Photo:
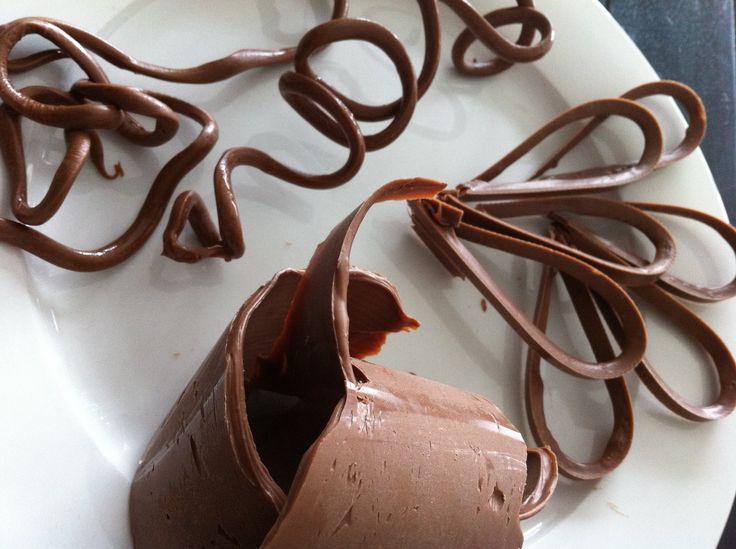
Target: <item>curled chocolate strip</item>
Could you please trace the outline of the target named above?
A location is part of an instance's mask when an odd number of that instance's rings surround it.
[[[655,169],[662,153],[662,137],[660,128],[654,115],[647,109],[629,99],[600,99],[576,106],[554,118],[472,181],[457,186],[460,197],[466,200],[515,198],[556,194],[601,191],[631,183],[644,177]],[[606,115],[623,117],[635,123],[644,137],[644,146],[639,160],[634,164],[622,166],[616,165],[596,167],[583,170],[542,176],[519,182],[502,183],[493,181],[510,166],[549,136],[570,124],[584,119]]]
[[[562,448],[552,433],[547,423],[544,405],[544,385],[541,374],[541,357],[530,347],[527,357],[525,380],[525,399],[528,421],[536,443],[550,446],[557,457],[559,470],[565,476],[579,480],[592,480],[601,478],[617,467],[627,455],[633,441],[634,423],[632,406],[627,387],[622,376],[605,380],[606,388],[611,401],[614,420],[613,427],[605,448],[599,458],[589,462],[581,462],[568,455]],[[591,347],[597,360],[604,361],[613,357],[614,353],[593,302],[593,298],[585,287],[575,280],[563,275],[564,281]],[[552,284],[556,272],[551,266],[546,265],[543,272],[534,317],[534,323],[540,330],[545,330],[548,323]]]
[[[644,354],[646,336],[642,319],[633,302],[622,288],[597,269],[573,257],[543,246],[480,227],[465,221],[463,211],[437,200],[411,201],[410,208],[414,229],[430,249],[443,263],[453,275],[468,278],[525,342],[544,358],[559,368],[574,375],[596,379],[609,379],[617,377],[634,368]],[[486,270],[462,243],[460,238],[552,266],[578,280],[598,293],[610,304],[626,325],[626,336],[619,355],[595,362],[585,361],[571,355],[552,342],[510,299],[501,289]]]
[[[645,117],[639,120],[614,100],[599,100],[574,107],[551,121],[472,181],[457,187],[467,201],[479,198],[500,198],[530,196],[576,192],[594,192],[631,183],[644,177],[653,170],[666,166],[685,157],[698,147],[705,133],[706,116],[702,101],[692,89],[678,82],[664,80],[646,83],[630,90],[621,96],[622,100],[633,101],[648,97],[661,95],[670,97],[679,103],[687,113],[688,123],[683,139],[672,150],[662,151],[661,135],[657,136],[649,120]],[[544,175],[551,169],[580,142],[612,115],[622,116],[635,122],[643,133],[645,144],[642,156],[637,163],[604,166],[571,173]],[[591,120],[556,151],[531,175],[528,181],[516,183],[499,183],[492,181],[520,158],[553,133],[574,121],[593,116]],[[654,159],[656,150],[660,151],[658,159]]]
[[[632,89],[620,96],[626,99],[635,100],[658,95],[668,96],[677,101],[687,114],[688,124],[682,141],[671,150],[663,152],[656,167],[661,168],[687,156],[699,146],[705,134],[706,122],[706,115],[704,106],[698,95],[689,87],[679,82],[666,80],[660,80],[643,84]],[[604,115],[596,117],[574,135],[538,169],[532,177],[539,177],[556,166],[563,157],[573,148],[606,120],[608,116]]]
[[[710,370],[711,363],[717,378],[718,394],[713,402],[702,405],[694,405],[669,386],[645,356],[635,370],[652,394],[670,410],[684,418],[695,421],[715,420],[728,416],[736,407],[736,362],[728,348],[716,333],[701,319],[689,309],[656,285],[650,285],[631,289],[641,298],[661,313],[665,319],[684,334],[695,340],[709,358],[709,363],[704,366]],[[568,220],[562,225],[558,225],[559,230],[563,231],[568,239],[577,245],[596,248],[596,253],[614,260],[624,261],[615,252],[596,240],[588,230],[573,222]],[[607,305],[598,300],[598,306],[616,340],[621,336],[619,317]]]
[[[675,256],[675,245],[670,234],[659,222],[636,207],[617,201],[587,196],[564,196],[540,198],[532,200],[520,199],[473,204],[472,207],[448,193],[443,195],[443,199],[453,206],[462,210],[466,221],[476,226],[534,243],[571,255],[598,268],[618,283],[634,286],[645,285],[655,282],[671,265]],[[610,261],[553,239],[523,229],[505,221],[503,219],[534,215],[545,215],[554,218],[563,212],[574,213],[599,218],[616,220],[642,232],[655,247],[655,255],[651,261],[641,261],[635,266],[623,265],[618,261]]]
[[[428,180],[408,180],[385,185],[340,223],[317,249],[306,271],[283,271],[246,301],[155,435],[142,460],[131,490],[131,522],[136,547],[197,547],[229,543],[241,547],[287,547],[296,544],[313,547],[348,547],[356,544],[418,546],[476,546],[515,549],[522,544],[519,515],[531,515],[544,505],[556,481],[555,457],[548,449],[526,449],[518,432],[495,406],[478,396],[361,360],[355,356],[376,351],[388,332],[415,328],[417,323],[402,313],[395,289],[382,277],[349,268],[349,251],[359,225],[371,205],[385,200],[418,199],[435,194],[443,185]]]
[[[705,303],[711,303],[721,301],[736,295],[736,276],[729,282],[719,287],[708,287],[683,280],[665,271],[657,281],[658,285],[674,295],[688,300]],[[716,231],[736,255],[736,228],[729,224],[715,217],[700,211],[680,206],[649,203],[634,202],[629,204],[641,210],[690,219],[706,225]],[[633,253],[624,249],[612,242],[588,231],[584,233],[578,231],[579,246],[588,248],[595,255],[601,247],[609,252],[614,252],[617,261],[634,266],[642,265],[645,261]],[[559,217],[560,223],[567,224],[568,220]]]
[[[122,94],[121,103],[130,100],[129,107],[139,98],[146,108],[160,105],[171,111],[189,118],[203,127],[195,139],[166,163],[156,177],[134,221],[119,237],[107,244],[93,250],[79,250],[68,247],[27,226],[12,220],[0,219],[0,242],[9,243],[59,267],[77,271],[95,271],[109,268],[120,263],[132,255],[145,243],[164,214],[168,202],[181,179],[211,151],[217,139],[218,130],[215,122],[205,111],[178,99],[161,94],[112,85],[105,87],[112,94]],[[19,195],[23,200],[25,161],[20,134],[14,132],[21,127],[11,123],[4,126],[10,131],[8,140],[3,142],[1,149],[11,180],[20,191]],[[48,214],[48,209],[57,208],[73,180],[62,175],[50,198],[51,205],[45,203],[41,218]],[[77,171],[85,159],[82,149],[73,149],[70,171]],[[135,137],[147,139],[145,131],[139,132],[131,129],[124,131]],[[100,170],[102,153],[98,153],[95,162]],[[151,101],[141,100],[145,94],[151,97]],[[3,115],[0,120],[8,120]]]

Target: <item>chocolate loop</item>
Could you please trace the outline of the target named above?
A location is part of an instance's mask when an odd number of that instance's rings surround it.
[[[109,84],[103,84],[81,80],[72,85],[71,92],[84,98],[94,100],[113,105],[123,111],[124,115],[120,125],[116,130],[125,138],[141,146],[153,147],[161,145],[169,141],[178,131],[179,124],[176,114],[170,107],[147,92],[138,88]],[[154,130],[149,131],[144,128],[127,113],[133,113],[154,118],[156,122]]]
[[[640,209],[619,201],[587,196],[572,196],[544,197],[533,200],[512,200],[482,203],[471,205],[462,202],[451,194],[445,194],[444,200],[463,211],[463,221],[480,227],[544,246],[573,256],[598,268],[618,283],[633,286],[647,285],[657,281],[673,263],[675,256],[675,244],[670,234],[663,225]],[[635,266],[624,265],[619,261],[611,261],[567,244],[523,229],[503,219],[534,215],[545,215],[563,223],[563,212],[575,213],[598,218],[618,221],[643,233],[656,249],[652,261],[642,261]]]
[[[4,104],[0,106],[0,133],[3,137],[0,141],[0,153],[6,166],[11,194],[11,209],[18,220],[29,225],[38,225],[46,222],[58,211],[86,160],[90,153],[99,173],[107,179],[113,179],[122,173],[122,169],[117,165],[114,174],[108,174],[105,169],[101,144],[97,135],[93,130],[65,130],[66,152],[44,196],[37,205],[31,206],[27,199],[27,182],[26,165],[20,117],[13,109]],[[33,86],[20,90],[25,96],[42,100],[48,104],[77,104],[77,100],[69,94],[52,88],[37,86]]]
[[[448,225],[444,211],[453,207],[437,200],[411,201],[410,206],[414,229],[431,250],[450,270],[453,275],[468,278],[523,340],[546,360],[564,371],[577,376],[596,379],[610,379],[618,377],[634,368],[644,354],[646,339],[643,321],[632,300],[620,286],[595,268],[573,257],[545,247],[463,222],[462,218],[453,225]],[[559,347],[522,312],[500,288],[486,270],[462,243],[460,238],[551,266],[569,275],[589,287],[608,301],[626,325],[626,338],[622,343],[619,355],[591,362],[574,357]]]
[[[687,156],[698,147],[704,137],[706,126],[706,115],[704,106],[698,95],[690,88],[682,83],[666,80],[644,83],[632,89],[620,96],[625,99],[636,100],[648,97],[660,95],[669,96],[680,104],[687,114],[688,124],[682,141],[673,149],[663,152],[655,168],[661,168]],[[556,166],[563,157],[573,148],[606,120],[609,116],[604,114],[596,117],[577,132],[556,152],[546,160],[531,178],[537,178]]]
[[[280,90],[285,99],[300,113],[321,108],[343,132],[345,141],[349,148],[349,155],[344,165],[333,173],[313,175],[295,170],[274,159],[264,152],[253,148],[234,148],[225,152],[218,163],[214,175],[214,184],[220,236],[215,238],[214,225],[197,193],[187,192],[175,202],[164,235],[164,255],[179,261],[193,262],[206,257],[220,257],[228,260],[242,256],[245,248],[240,220],[231,180],[232,171],[238,166],[250,166],[293,184],[310,188],[326,189],[339,185],[352,178],[362,165],[365,153],[365,142],[357,124],[347,107],[323,84],[298,73],[288,72],[280,78]],[[191,225],[202,246],[192,248],[182,244],[178,239],[187,219],[191,220]]]
[[[397,37],[383,26],[371,21],[358,19],[339,19],[322,24],[306,33],[298,44],[295,59],[295,71],[321,83],[326,87],[349,108],[356,103],[326,83],[314,73],[309,63],[309,57],[316,51],[331,43],[348,40],[360,40],[370,43],[382,50],[389,58],[395,67],[401,83],[402,95],[397,110],[388,126],[375,134],[365,136],[366,150],[371,151],[385,147],[392,142],[403,132],[411,118],[417,101],[417,84],[411,62],[403,46]],[[300,112],[312,125],[327,137],[341,144],[345,144],[342,135],[331,120],[325,118],[319,110],[311,109]]]
[[[165,212],[166,206],[180,180],[211,151],[217,139],[217,125],[205,111],[178,99],[157,93],[146,92],[176,112],[193,120],[201,125],[202,129],[195,139],[166,163],[156,177],[136,217],[129,227],[116,239],[105,245],[92,250],[79,250],[68,247],[31,228],[11,220],[0,219],[0,241],[20,248],[50,263],[69,270],[89,272],[103,270],[117,265],[131,256],[147,241]]]
[[[549,447],[535,448],[528,447],[527,452],[527,479],[519,515],[520,520],[528,519],[540,512],[547,503],[552,495],[557,484],[558,476],[558,468],[556,455]]]
[[[530,346],[527,357],[525,383],[525,400],[529,425],[537,444],[549,446],[557,457],[557,462],[560,473],[570,478],[580,480],[592,480],[601,478],[618,466],[627,455],[633,440],[634,419],[632,405],[626,384],[622,376],[605,380],[606,388],[611,400],[614,422],[612,431],[605,448],[600,456],[592,462],[581,462],[568,455],[561,447],[549,428],[544,408],[544,385],[541,375],[541,356]],[[603,361],[610,360],[614,354],[590,293],[584,285],[563,274],[564,281],[591,347],[597,360]],[[534,318],[534,325],[544,332],[548,321],[552,282],[556,272],[554,268],[546,265],[542,275]]]
[[[716,333],[701,319],[690,310],[659,287],[652,285],[633,288],[634,292],[662,314],[674,327],[695,340],[709,358],[709,362],[714,366],[719,389],[717,397],[711,402],[704,405],[694,405],[670,387],[645,356],[636,369],[637,374],[656,398],[674,413],[692,421],[702,421],[719,419],[728,416],[736,407],[736,363],[728,348]],[[570,242],[588,247],[595,246],[598,254],[613,260],[625,261],[616,255],[616,251],[608,248],[601,241],[597,241],[580,226],[571,224],[562,228]],[[598,306],[617,342],[622,336],[619,317],[608,306],[598,300]]]
[[[601,99],[582,104],[567,111],[550,121],[493,165],[470,182],[457,186],[459,197],[465,200],[515,198],[582,192],[597,192],[621,186],[639,180],[653,171],[659,162],[662,151],[662,135],[656,119],[649,110],[628,99]],[[505,170],[553,133],[574,122],[601,115],[619,116],[630,120],[636,124],[644,138],[644,145],[640,158],[635,164],[603,166],[583,170],[543,176],[525,181],[504,183],[493,181]]]
[[[672,294],[682,298],[701,303],[711,303],[721,301],[736,296],[736,274],[730,282],[719,287],[708,287],[686,281],[665,271],[659,279],[658,284]],[[632,202],[631,205],[642,210],[689,219],[703,224],[715,230],[731,249],[736,257],[736,228],[729,224],[713,216],[700,211],[680,206],[637,202]],[[621,258],[633,265],[641,265],[642,259],[636,256],[606,241],[609,250],[613,251]]]
[[[484,45],[498,54],[497,58],[482,62],[475,60],[471,62],[466,61],[465,56],[471,45],[479,38],[470,27],[465,29],[456,39],[452,49],[452,57],[455,67],[463,74],[471,76],[489,76],[497,74],[509,68],[516,62],[526,62],[540,58],[551,49],[553,37],[552,27],[548,19],[540,12],[533,8],[533,1],[517,0],[518,6],[491,11],[483,16],[494,31],[492,35],[486,33],[484,36],[493,36],[484,40]],[[499,52],[498,44],[507,44],[508,40],[494,29],[513,24],[522,24],[522,29],[518,38],[514,44],[516,48],[525,48],[514,51],[504,47],[503,52]],[[542,37],[536,46],[531,45],[537,30]],[[477,32],[481,25],[475,25],[473,29]]]
[[[99,129],[116,129],[120,124],[123,116],[120,110],[112,106],[95,104],[55,105],[48,105],[28,97],[17,91],[9,80],[8,59],[11,51],[22,38],[30,34],[37,34],[50,41],[65,51],[86,74],[91,81],[104,84],[109,82],[104,72],[93,56],[68,34],[56,26],[43,20],[28,18],[8,23],[0,36],[0,99],[18,113],[30,119],[43,124],[64,128]]]

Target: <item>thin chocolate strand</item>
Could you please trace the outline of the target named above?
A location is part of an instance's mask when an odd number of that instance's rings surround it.
[[[287,72],[280,79],[279,88],[284,99],[315,128],[347,147],[349,151],[345,164],[333,173],[312,175],[292,169],[260,150],[252,148],[237,148],[226,151],[215,168],[214,181],[220,236],[215,238],[214,225],[197,194],[189,192],[174,203],[169,222],[164,232],[164,255],[180,261],[194,262],[206,257],[219,257],[229,260],[242,256],[245,248],[239,216],[231,181],[232,170],[240,166],[251,166],[292,184],[315,189],[326,189],[340,185],[352,179],[362,165],[366,151],[384,147],[397,138],[408,123],[417,101],[417,90],[410,59],[396,37],[381,25],[367,20],[341,19],[322,24],[305,35],[297,48],[295,67],[307,67],[304,72]],[[309,69],[305,59],[327,44],[347,39],[362,39],[379,47],[393,62],[402,80],[402,110],[388,126],[376,134],[364,136],[348,106]],[[192,223],[192,228],[201,246],[186,246],[179,238],[188,218]]]
[[[431,84],[439,65],[441,32],[438,10],[439,1],[445,4],[466,24],[466,29],[457,37],[452,53],[453,63],[460,73],[472,76],[486,76],[499,73],[511,67],[515,62],[529,62],[538,59],[547,53],[552,46],[553,34],[550,22],[542,13],[534,9],[533,0],[517,0],[518,7],[495,10],[483,16],[465,0],[418,0],[424,31],[425,49],[422,67],[417,80],[418,98],[422,97]],[[381,105],[369,105],[353,100],[334,89],[330,88],[350,109],[359,121],[381,121],[396,117],[401,108],[401,100]],[[476,39],[499,57],[486,62],[467,63],[464,58],[466,51]],[[522,25],[520,36],[514,44],[497,31],[497,27],[517,23]],[[309,67],[305,64],[296,69],[311,76]],[[536,31],[541,35],[539,42],[532,46]]]
[[[16,246],[48,262],[63,268],[76,271],[96,271],[106,269],[117,265],[135,253],[148,239],[164,214],[168,202],[181,179],[209,153],[216,143],[218,131],[216,123],[205,111],[178,99],[152,92],[146,92],[172,110],[195,121],[201,125],[202,129],[195,140],[169,160],[157,175],[141,208],[132,224],[117,238],[104,246],[88,251],[74,249],[64,245],[29,227],[12,220],[0,219],[0,241]]]
[[[98,55],[118,68],[170,82],[203,84],[221,81],[255,68],[284,63],[291,61],[295,53],[295,48],[284,48],[271,50],[255,49],[242,49],[222,58],[188,68],[172,68],[160,66],[135,59],[99,37],[80,28],[62,21],[49,18],[23,18],[6,24],[0,31],[0,40],[4,41],[2,35],[7,33],[12,37],[16,26],[21,28],[30,23],[43,22],[61,29],[86,49]],[[9,61],[4,49],[0,48],[0,64],[11,66],[11,73],[29,69],[56,60],[70,52],[58,43],[62,50],[50,50],[22,58]],[[337,19],[348,16],[348,0],[334,0],[331,19]],[[10,50],[18,40],[10,43]]]

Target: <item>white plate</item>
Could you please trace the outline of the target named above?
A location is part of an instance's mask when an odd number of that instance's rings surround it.
[[[244,259],[227,264],[215,260],[192,266],[174,263],[159,256],[161,228],[139,254],[119,268],[97,274],[68,273],[0,245],[0,364],[3,372],[0,387],[0,547],[128,547],[127,498],[129,483],[145,444],[238,306],[255,288],[285,266],[302,266],[331,227],[381,183],[396,177],[424,175],[456,183],[473,176],[556,113],[583,100],[615,95],[657,76],[625,34],[595,0],[567,2],[539,1],[557,31],[553,51],[537,64],[517,67],[495,78],[477,80],[457,77],[449,63],[449,42],[461,29],[454,15],[442,8],[445,37],[442,68],[405,134],[389,148],[369,155],[359,177],[341,188],[323,193],[296,188],[247,168],[234,177],[248,245]],[[546,511],[524,523],[528,547],[714,547],[719,537],[736,488],[736,471],[729,462],[736,445],[733,419],[697,426],[669,415],[635,379],[631,378],[637,425],[632,451],[621,467],[599,483],[562,482]],[[410,230],[405,206],[391,203],[374,208],[357,239],[353,263],[386,275],[398,286],[407,310],[424,324],[416,333],[394,336],[376,361],[476,391],[497,402],[518,427],[525,428],[520,394],[524,347],[493,310],[481,312],[479,294],[468,284],[451,279]],[[295,43],[306,25],[326,16],[329,2],[282,1],[78,1],[28,0],[1,7],[0,20],[38,13],[67,20],[98,33],[137,57],[167,65],[195,64],[244,46],[265,47]],[[221,139],[215,151],[180,186],[198,189],[212,205],[211,170],[222,151],[237,144],[261,147],[303,170],[326,171],[339,165],[345,153],[309,128],[278,96],[276,85],[282,67],[254,72],[217,85],[199,87],[162,84],[111,69],[114,80],[166,90],[207,108],[221,124]],[[152,177],[172,147],[144,153],[109,144],[108,160],[122,159],[127,177],[114,183],[102,181],[88,168],[48,233],[76,246],[97,246],[118,233],[136,209]],[[594,432],[611,424],[601,384],[570,381],[547,369],[553,428],[583,458],[603,443]],[[624,195],[693,206],[724,216],[723,207],[700,151],[685,160],[624,191]],[[388,63],[373,50],[348,44],[324,51],[317,66],[354,96],[385,100],[397,94],[397,79],[383,76]],[[708,379],[690,366],[691,350],[652,318],[651,357],[677,387],[697,399],[708,393]],[[418,65],[422,47],[416,4],[377,0],[355,4],[351,13],[383,22],[400,35]],[[25,124],[33,199],[37,199],[64,147],[61,133]],[[732,257],[715,244],[703,250],[684,238],[678,269],[698,279],[719,282],[734,269]],[[538,268],[523,261],[487,253],[493,274],[526,306],[532,306]],[[583,162],[632,149],[625,128],[610,131],[572,159]],[[736,309],[733,303],[698,308],[734,350]],[[68,84],[79,75],[60,62],[40,80]],[[681,120],[671,104],[662,107],[669,126],[681,128]],[[585,354],[584,342],[556,329],[563,341]],[[485,11],[509,2],[478,2]],[[569,316],[569,303],[558,305]]]

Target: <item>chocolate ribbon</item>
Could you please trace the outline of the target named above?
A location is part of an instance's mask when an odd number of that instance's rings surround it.
[[[380,188],[333,229],[314,254],[305,271],[284,270],[247,300],[155,435],[142,460],[131,489],[131,524],[136,547],[195,547],[230,543],[242,547],[345,547],[359,544],[465,547],[470,546],[516,549],[523,541],[518,519],[533,515],[546,503],[557,481],[555,456],[549,449],[527,449],[519,433],[494,405],[479,396],[362,360],[366,354],[376,352],[389,332],[416,328],[419,324],[402,312],[395,289],[381,276],[350,268],[349,255],[354,237],[370,206],[383,201],[429,198],[445,186],[432,180],[398,180]]]

